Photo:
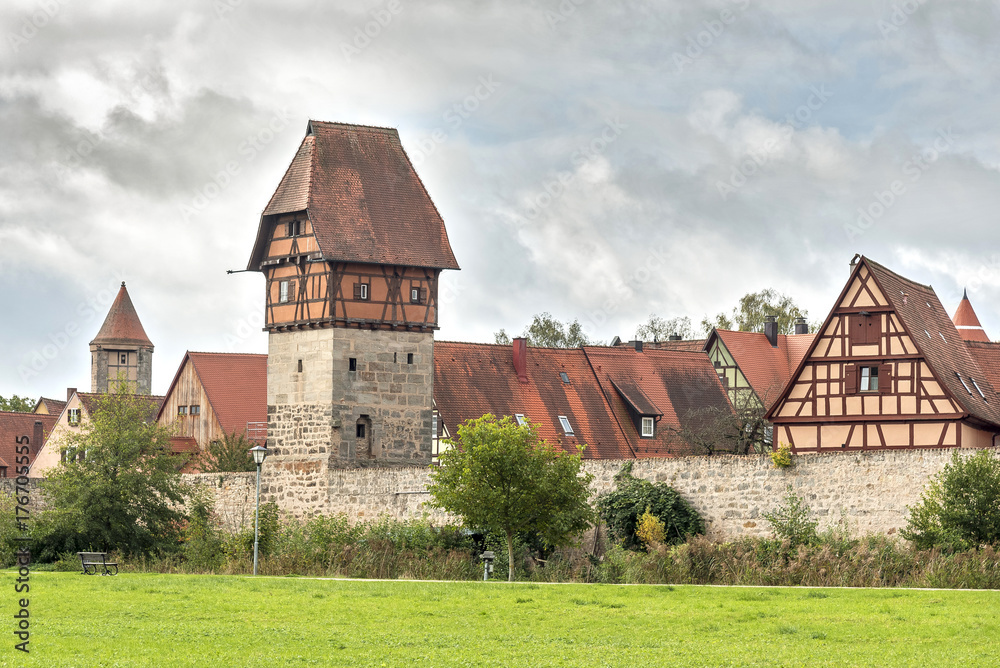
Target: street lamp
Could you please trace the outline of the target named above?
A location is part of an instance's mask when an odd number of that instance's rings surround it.
[[[254,543],[254,551],[253,574],[257,576],[258,564],[259,532],[260,483],[261,465],[267,456],[268,452],[267,448],[261,445],[257,445],[249,450],[257,467],[256,494],[255,536]]]
[[[487,582],[494,569],[493,563],[495,559],[495,555],[493,551],[484,551],[480,557],[484,564],[484,571],[483,580]]]

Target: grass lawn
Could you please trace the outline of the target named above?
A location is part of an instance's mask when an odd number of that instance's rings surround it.
[[[72,573],[32,572],[30,599],[31,631],[30,655],[15,651],[12,615],[17,611],[11,570],[0,574],[5,625],[0,656],[1,666],[336,666],[940,666],[995,666],[1000,659],[1000,592],[746,588],[534,584],[340,581],[290,578],[124,574],[114,577],[87,577]]]

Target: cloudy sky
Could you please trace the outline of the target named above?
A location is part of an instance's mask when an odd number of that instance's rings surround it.
[[[845,281],[851,256],[862,253],[913,279],[933,285],[950,312],[965,286],[990,336],[1000,337],[1000,84],[1000,2],[743,0],[598,3],[593,0],[478,2],[403,0],[348,2],[228,0],[113,2],[98,0],[8,0],[0,8],[0,283],[4,296],[0,395],[61,396],[67,386],[89,387],[89,346],[121,280],[125,281],[147,333],[155,344],[153,390],[164,392],[185,350],[267,352],[261,327],[263,278],[256,273],[225,274],[246,266],[262,209],[294,154],[310,118],[395,127],[445,221],[462,270],[445,275],[439,339],[489,342],[497,329],[519,332],[538,311],[580,321],[591,338],[630,337],[650,315],[701,317],[731,308],[743,293],[772,287],[793,297],[815,319],[824,318]]]

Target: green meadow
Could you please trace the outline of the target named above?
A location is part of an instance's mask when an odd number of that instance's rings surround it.
[[[31,573],[29,655],[14,650],[15,573],[2,572],[4,634],[0,657],[1,666],[424,666],[996,666],[1000,652],[1000,592],[958,590],[754,588],[457,582],[377,581],[197,575],[123,574],[113,578],[54,572]]]

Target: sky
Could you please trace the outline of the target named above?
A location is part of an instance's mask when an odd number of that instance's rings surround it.
[[[164,393],[186,351],[267,352],[267,336],[262,329],[264,279],[259,273],[226,273],[246,268],[261,214],[313,119],[394,127],[444,220],[461,270],[443,273],[438,340],[492,342],[494,332],[519,333],[540,311],[580,324],[593,340],[628,339],[651,314],[694,320],[732,308],[744,293],[770,288],[791,296],[815,321],[825,318],[846,281],[852,256],[859,252],[914,280],[934,286],[946,310],[953,313],[965,288],[990,338],[1000,338],[1000,2],[691,0],[658,2],[397,0],[350,2],[222,0],[123,2],[96,0],[6,0],[0,7],[0,283],[2,294],[0,395],[62,397],[67,386],[89,389],[89,347],[123,279],[154,349],[153,392]]]

